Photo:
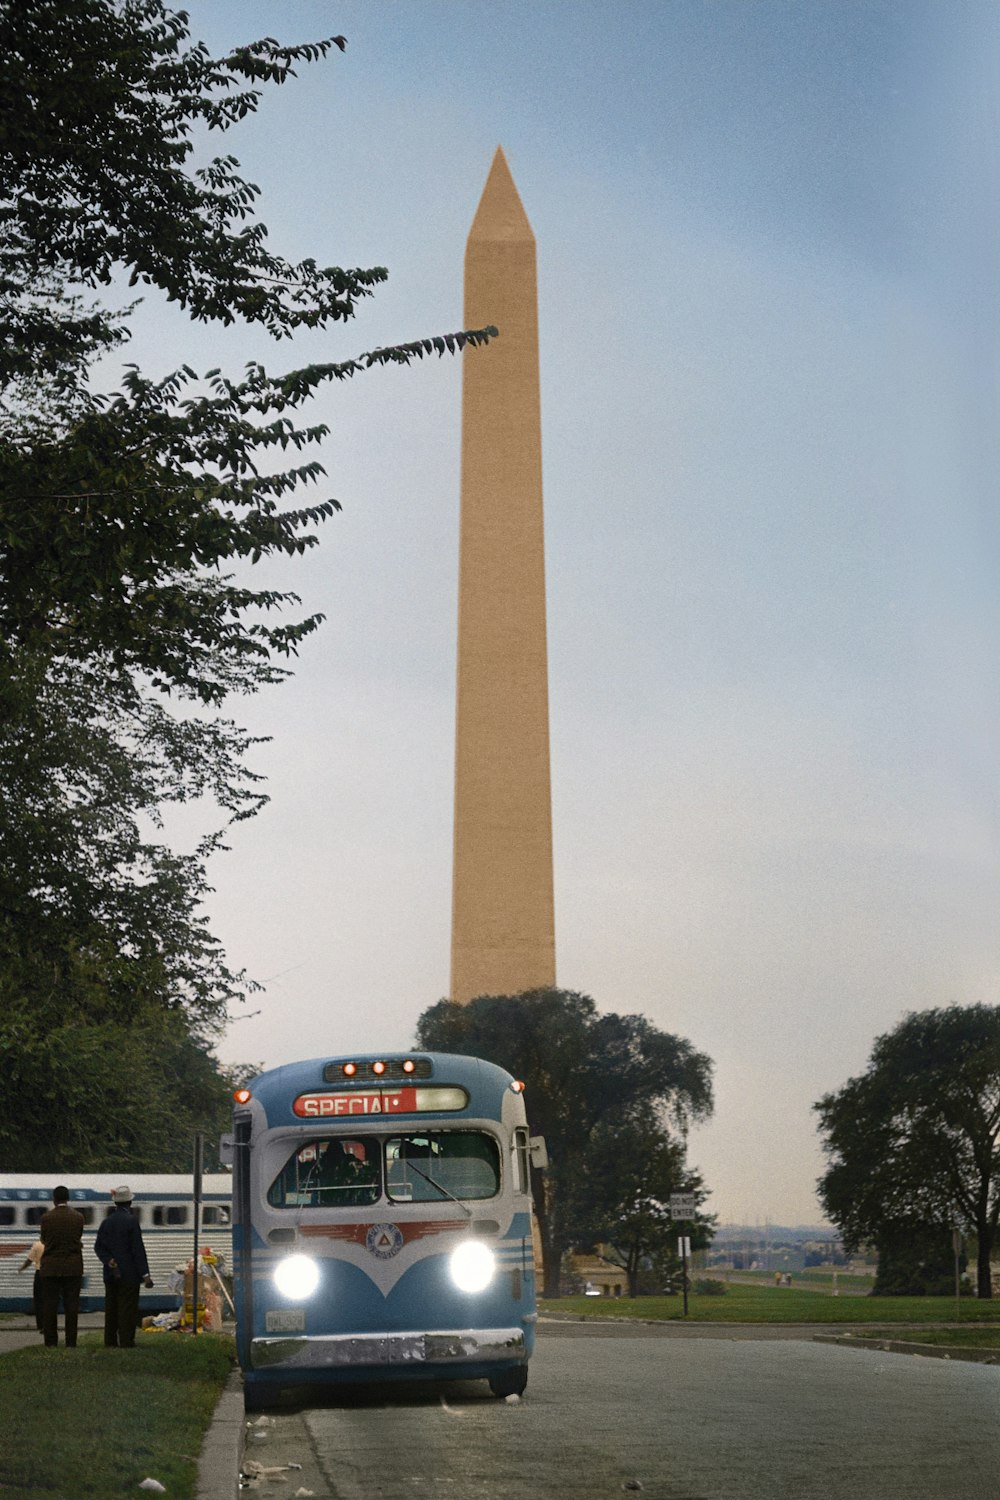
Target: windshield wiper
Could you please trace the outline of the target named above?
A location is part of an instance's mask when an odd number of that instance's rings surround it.
[[[406,1168],[414,1172],[434,1187],[446,1197],[461,1207],[468,1217],[472,1219],[472,1210],[446,1188],[414,1164],[411,1159],[406,1161]]]

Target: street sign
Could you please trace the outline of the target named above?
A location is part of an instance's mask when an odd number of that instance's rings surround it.
[[[692,1221],[696,1214],[696,1203],[694,1194],[671,1194],[669,1200],[669,1208],[671,1220]]]

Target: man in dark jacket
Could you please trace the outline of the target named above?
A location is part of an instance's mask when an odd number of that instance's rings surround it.
[[[82,1213],[69,1207],[69,1190],[60,1184],[53,1191],[53,1208],[42,1216],[39,1227],[39,1234],[44,1250],[39,1267],[42,1297],[42,1328],[45,1346],[58,1345],[58,1310],[60,1298],[63,1302],[65,1329],[64,1334],[66,1347],[76,1347],[78,1316],[83,1274],[82,1243],[84,1220]]]
[[[105,1309],[104,1342],[106,1346],[126,1348],[134,1347],[137,1322],[140,1284],[153,1287],[140,1226],[131,1209],[133,1194],[126,1185],[113,1190],[114,1207],[99,1227],[95,1241],[95,1251],[104,1268]]]

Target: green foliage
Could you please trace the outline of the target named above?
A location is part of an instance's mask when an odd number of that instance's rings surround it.
[[[1000,1007],[976,1006],[935,1009],[908,1015],[893,1031],[876,1039],[867,1071],[817,1103],[829,1165],[819,1184],[821,1200],[849,1250],[868,1240],[899,1259],[901,1243],[920,1235],[949,1236],[952,1225],[974,1230],[978,1241],[977,1295],[990,1297],[990,1255],[1000,1216]],[[914,1240],[916,1260],[923,1253]]]
[[[716,1297],[726,1295],[728,1291],[727,1284],[721,1280],[710,1278],[698,1278],[693,1283],[692,1289],[695,1295]]]
[[[897,1221],[883,1227],[878,1238],[878,1266],[872,1296],[946,1296],[955,1292],[955,1265],[951,1231],[946,1228],[909,1221]],[[964,1272],[968,1260],[962,1254],[959,1259],[959,1272]]]
[[[282,509],[282,498],[324,474],[314,458],[267,474],[261,464],[272,455],[298,454],[329,433],[323,424],[297,425],[290,417],[322,384],[373,368],[485,342],[494,330],[477,330],[423,340],[274,376],[255,363],[235,383],[215,369],[201,383],[188,367],[156,380],[130,369],[121,392],[107,399],[90,393],[83,380],[90,358],[124,339],[128,316],[84,303],[81,296],[122,271],[160,291],[191,317],[205,321],[261,323],[275,338],[349,318],[387,273],[287,262],[267,248],[267,229],[252,216],[259,189],[240,178],[229,154],[195,171],[190,159],[205,131],[223,131],[258,108],[263,83],[279,84],[345,41],[339,37],[288,49],[266,37],[217,60],[188,37],[186,16],[154,0],[0,0],[0,303],[8,336],[0,353],[0,641],[67,659],[104,658],[118,669],[144,673],[154,685],[211,703],[281,676],[272,658],[291,655],[322,617],[271,625],[269,618],[297,597],[232,581],[222,570],[240,561],[301,552],[316,542],[315,529],[339,507],[334,498]]]
[[[680,1230],[690,1235],[693,1249],[703,1249],[711,1242],[713,1220],[700,1211],[709,1194],[699,1173],[686,1167],[684,1143],[669,1134],[651,1105],[621,1119],[614,1116],[602,1120],[595,1128],[583,1155],[569,1155],[560,1176],[559,1192],[565,1233],[579,1246],[602,1245],[604,1254],[627,1272],[631,1297],[637,1295],[645,1278],[660,1288],[681,1268],[675,1247]],[[681,1226],[670,1219],[669,1198],[674,1192],[693,1192],[698,1210],[694,1224]]]
[[[0,0],[0,309],[6,334],[0,350],[0,1051],[6,1066],[0,1125],[6,1163],[84,1168],[126,1150],[133,1166],[170,1167],[193,1122],[212,1118],[227,1084],[207,1044],[248,981],[231,971],[201,912],[208,855],[223,847],[221,831],[207,834],[190,854],[177,854],[159,837],[164,806],[206,798],[220,821],[249,817],[267,800],[244,762],[253,740],[218,710],[229,697],[277,682],[322,615],[293,619],[298,597],[250,582],[253,565],[305,552],[340,505],[331,495],[298,498],[324,476],[313,450],[329,429],[297,415],[323,384],[487,342],[496,329],[461,331],[273,375],[254,362],[235,381],[219,370],[150,376],[129,366],[117,393],[97,394],[88,380],[95,358],[123,346],[132,310],[101,305],[100,290],[123,278],[165,297],[183,317],[216,324],[255,323],[276,339],[346,321],[387,277],[384,268],[348,269],[282,258],[254,213],[259,192],[228,153],[197,167],[213,132],[225,132],[255,111],[264,91],[346,45],[340,36],[288,48],[266,37],[218,58],[189,37],[187,17],[156,0]]]
[[[591,996],[549,987],[512,996],[482,996],[462,1006],[444,999],[424,1012],[417,1024],[417,1045],[425,1049],[479,1056],[499,1064],[525,1082],[525,1103],[532,1133],[544,1135],[551,1164],[547,1174],[532,1170],[532,1187],[542,1242],[547,1294],[558,1293],[560,1260],[567,1247],[601,1237],[596,1228],[617,1230],[624,1243],[629,1214],[613,1184],[612,1158],[615,1140],[628,1136],[634,1164],[642,1172],[643,1153],[658,1163],[657,1184],[678,1180],[684,1151],[665,1134],[668,1121],[682,1132],[690,1121],[707,1118],[712,1106],[711,1061],[685,1040],[659,1030],[643,1016],[599,1015]],[[643,1209],[637,1216],[639,1240],[648,1245],[656,1215]],[[628,1243],[636,1242],[635,1222]]]
[[[236,1075],[222,1068],[206,1045],[193,1035],[184,1014],[167,1012],[152,1004],[136,1005],[127,1020],[98,1019],[69,1006],[33,1007],[15,1003],[0,1019],[0,1069],[4,1078],[4,1098],[0,1118],[0,1155],[11,1171],[84,1172],[121,1170],[124,1165],[137,1172],[186,1171],[190,1168],[192,1139],[197,1130],[207,1135],[207,1161],[216,1162],[219,1136],[229,1128]]]

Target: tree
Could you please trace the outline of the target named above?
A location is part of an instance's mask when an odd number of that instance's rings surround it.
[[[551,1164],[547,1173],[532,1168],[532,1191],[542,1245],[545,1295],[558,1296],[561,1258],[579,1230],[581,1184],[589,1170],[590,1152],[601,1128],[641,1122],[652,1115],[662,1124],[671,1121],[680,1130],[711,1113],[711,1061],[683,1039],[660,1031],[641,1015],[598,1014],[594,999],[578,992],[547,988],[510,996],[482,996],[462,1005],[444,999],[424,1012],[417,1023],[417,1046],[430,1050],[470,1054],[501,1065],[525,1083],[525,1103],[532,1132],[544,1136]]]
[[[902,1220],[883,1227],[877,1245],[878,1262],[872,1294],[876,1296],[907,1296],[918,1295],[947,1296],[955,1291],[955,1261],[951,1229],[937,1225],[928,1226],[918,1221]],[[959,1271],[963,1273],[968,1261],[963,1253],[959,1258]]]
[[[229,970],[199,908],[208,887],[204,862],[223,837],[211,832],[185,857],[155,839],[164,804],[209,796],[227,820],[250,816],[267,800],[244,764],[250,738],[217,710],[229,697],[277,682],[322,615],[288,620],[299,599],[251,582],[251,568],[275,555],[303,553],[339,506],[330,495],[306,505],[293,499],[324,476],[310,449],[328,430],[296,416],[320,386],[376,368],[485,343],[495,330],[476,330],[422,340],[276,375],[255,362],[237,379],[187,368],[154,377],[129,366],[118,392],[101,396],[89,384],[93,360],[127,341],[129,312],[101,304],[100,291],[121,276],[164,295],[188,318],[220,324],[255,323],[275,338],[348,320],[387,272],[288,261],[272,251],[254,208],[259,192],[227,154],[196,168],[192,157],[212,132],[225,132],[256,109],[263,90],[346,45],[342,36],[289,48],[267,37],[218,58],[188,36],[187,17],[156,0],[0,0],[0,301],[6,336],[0,351],[0,997],[0,1058],[21,1068],[23,1108],[40,1089],[39,1129],[58,1115],[56,1062],[50,1051],[25,1039],[76,1025],[78,1066],[90,1068],[95,1096],[112,1099],[98,1064],[112,1027],[129,1077],[145,1076],[131,1043],[160,1048],[172,1069],[180,1032],[202,1051],[247,981]],[[0,1138],[17,1126],[12,1095],[5,1089]],[[136,1108],[153,1092],[133,1090]]]
[[[206,1161],[216,1159],[220,1134],[231,1126],[232,1090],[242,1081],[243,1071],[221,1068],[211,1052],[191,1031],[183,1015],[144,1005],[125,1021],[80,1019],[71,1012],[60,1019],[49,1012],[42,1024],[38,1016],[24,1012],[4,1018],[1,1059],[4,1077],[4,1104],[0,1114],[0,1154],[13,1171],[115,1172],[127,1168],[145,1172],[190,1170],[193,1133],[206,1132]]]
[[[830,1164],[819,1183],[820,1198],[850,1251],[866,1239],[891,1249],[896,1258],[907,1226],[941,1245],[954,1225],[974,1234],[977,1242],[977,1295],[991,1297],[990,1259],[1000,1216],[1000,1007],[973,1004],[910,1013],[893,1031],[876,1039],[867,1070],[815,1104]]]
[[[568,1233],[577,1247],[599,1245],[627,1272],[630,1297],[638,1296],[641,1272],[647,1267],[656,1267],[661,1286],[675,1263],[677,1232],[689,1233],[694,1250],[710,1244],[714,1220],[700,1211],[708,1192],[699,1173],[687,1167],[684,1143],[669,1132],[649,1106],[624,1119],[605,1119],[594,1132],[583,1161],[571,1162],[565,1211]],[[698,1210],[694,1224],[680,1226],[671,1219],[669,1205],[671,1193],[694,1193]]]

